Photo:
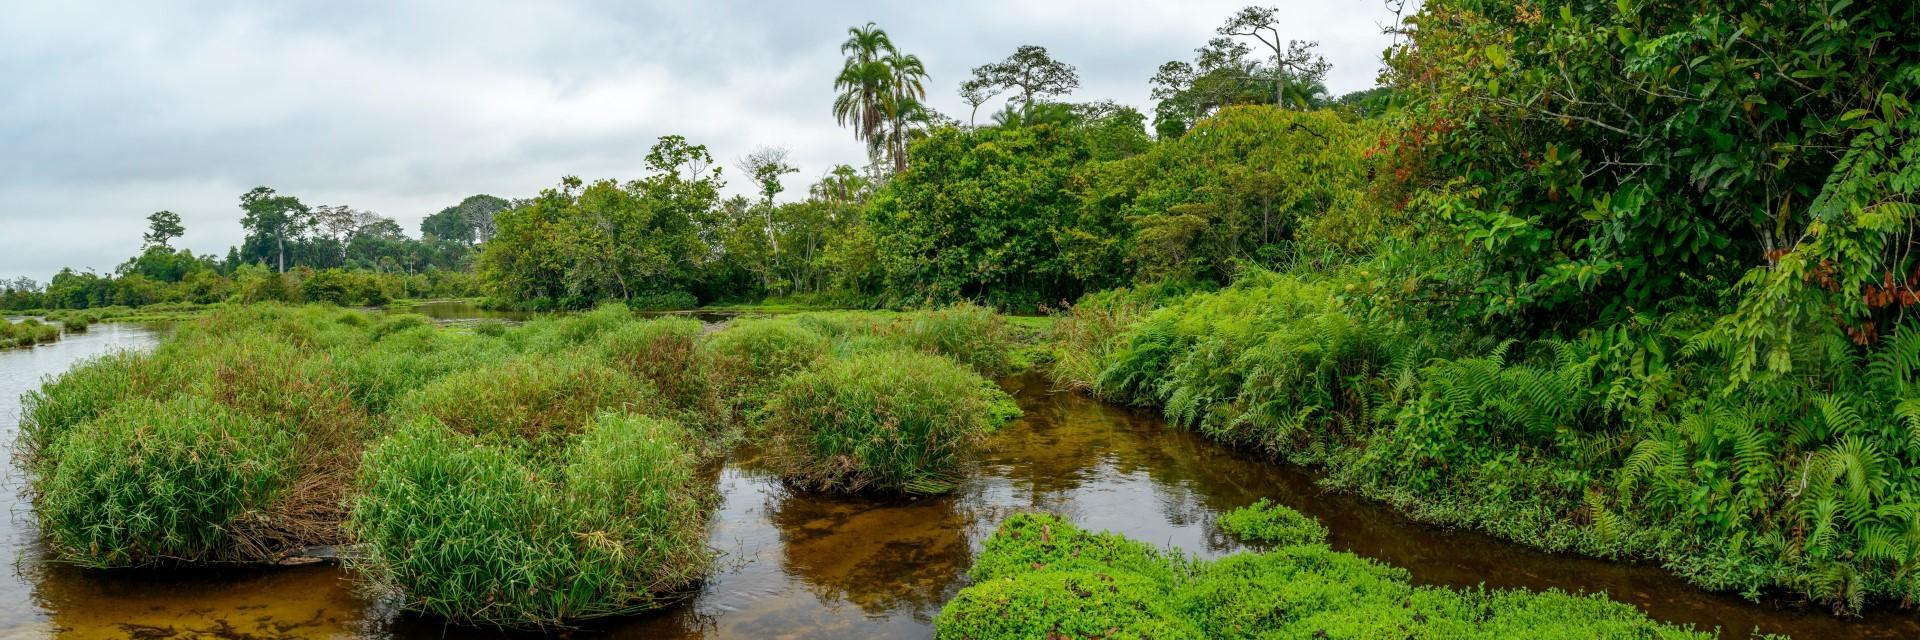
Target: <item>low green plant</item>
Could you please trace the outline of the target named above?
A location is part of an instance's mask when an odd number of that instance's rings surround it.
[[[990,432],[1020,413],[1010,396],[977,373],[942,356],[911,351],[895,350],[858,353],[785,378],[766,408],[769,454],[786,479],[807,488],[847,491],[867,489],[913,493],[937,493],[950,489],[963,457]]]
[[[1577,596],[1556,592],[1461,590],[1412,586],[1407,572],[1315,543],[1284,545],[1266,552],[1236,554],[1212,561],[1195,560],[1177,551],[1162,551],[1111,533],[1089,533],[1054,515],[1027,513],[1010,516],[985,544],[969,573],[972,583],[946,604],[934,620],[937,638],[977,640],[1038,637],[1267,638],[1366,638],[1431,637],[1499,639],[1515,637],[1566,638],[1712,638],[1716,635],[1653,622],[1631,606],[1598,595]]]
[[[1263,498],[1255,503],[1226,512],[1220,516],[1219,523],[1222,529],[1243,541],[1268,546],[1280,546],[1325,543],[1328,533],[1327,529],[1316,520],[1284,505]]]
[[[658,405],[657,395],[650,385],[608,365],[590,354],[576,353],[549,355],[522,355],[495,366],[465,370],[445,376],[400,399],[392,414],[409,420],[417,416],[431,417],[458,433],[506,442],[551,444],[583,429],[596,414],[608,409],[644,414]]]
[[[60,327],[44,323],[34,318],[29,318],[16,322],[10,322],[0,317],[0,348],[23,347],[56,340],[60,334]]]
[[[684,431],[672,421],[604,413],[569,443],[552,448],[515,447],[463,435],[427,417],[412,421],[370,448],[359,475],[359,491],[347,526],[367,549],[353,567],[380,591],[397,599],[403,607],[463,622],[516,627],[544,627],[655,608],[669,602],[702,577],[713,556],[705,544],[706,518],[715,498]]]
[[[665,402],[687,422],[712,429],[719,426],[720,400],[713,378],[712,355],[704,346],[705,325],[696,320],[685,318],[656,318],[633,322],[607,332],[599,341],[603,357],[615,367],[638,379],[650,383]]]
[[[744,405],[756,405],[782,377],[810,368],[827,356],[830,343],[825,336],[800,324],[795,318],[776,318],[742,318],[733,321],[706,341],[706,348],[711,359],[715,382],[724,394],[740,399]]]
[[[179,394],[167,400],[137,399],[117,405],[53,439],[43,456],[60,460],[56,468],[34,475],[33,488],[40,527],[61,558],[87,566],[102,567],[202,562],[234,558],[236,547],[247,545],[247,521],[264,513],[293,477],[294,436],[263,420],[203,398]]]

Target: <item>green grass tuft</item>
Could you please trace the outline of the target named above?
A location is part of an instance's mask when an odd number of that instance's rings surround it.
[[[786,378],[766,408],[770,453],[783,476],[802,487],[849,491],[868,489],[914,493],[937,493],[949,490],[963,456],[990,432],[1019,413],[1011,397],[978,374],[941,356],[909,351],[876,351],[856,354]]]
[[[1263,498],[1256,503],[1227,512],[1220,516],[1219,524],[1225,531],[1246,542],[1271,546],[1281,546],[1325,543],[1329,531],[1315,519],[1300,513],[1288,507]]]

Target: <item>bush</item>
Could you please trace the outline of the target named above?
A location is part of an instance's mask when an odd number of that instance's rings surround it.
[[[43,323],[37,319],[29,318],[16,323],[0,319],[0,348],[29,346],[35,344],[55,341],[61,333],[59,327]]]
[[[976,373],[941,356],[905,351],[881,351],[857,354],[789,377],[779,386],[766,410],[771,456],[785,478],[803,487],[847,491],[870,489],[916,493],[937,493],[949,490],[962,456],[993,430],[1020,413],[1010,396]]]
[[[1714,635],[1652,622],[1634,608],[1599,595],[1575,596],[1554,592],[1455,590],[1412,586],[1405,571],[1315,544],[1283,546],[1270,552],[1237,554],[1206,563],[1107,533],[1090,534],[1050,514],[1018,514],[1008,519],[988,541],[969,574],[973,584],[956,595],[935,618],[936,637],[975,640],[1035,637],[1272,638],[1384,638],[1388,637],[1511,638],[1710,638]]]
[[[787,375],[810,368],[827,355],[829,342],[822,334],[804,327],[792,318],[742,318],[734,321],[707,340],[706,347],[711,356],[715,379],[724,394],[754,404],[780,379]]]
[[[503,442],[551,444],[584,428],[599,411],[615,409],[642,414],[657,406],[657,396],[649,385],[583,354],[520,356],[494,367],[471,369],[448,375],[406,396],[392,413],[403,420],[429,416],[458,433]]]
[[[984,376],[995,378],[1009,373],[1014,369],[1011,357],[1012,341],[1007,321],[989,309],[968,302],[939,309],[906,314],[899,342],[908,347],[926,352],[946,355],[973,368]]]
[[[53,439],[48,454],[60,462],[47,473],[36,474],[33,486],[40,526],[60,559],[90,567],[125,566],[231,559],[241,519],[266,510],[294,473],[292,436],[265,421],[201,398],[179,395],[164,401],[139,399],[123,403]]]
[[[1220,516],[1220,525],[1225,531],[1246,542],[1271,546],[1281,546],[1325,543],[1328,533],[1327,529],[1316,520],[1284,505],[1271,502],[1264,498],[1253,504],[1230,511]]]
[[[717,502],[681,429],[672,422],[610,413],[600,417],[567,447],[535,452],[460,435],[429,418],[417,419],[371,448],[359,475],[360,490],[348,526],[368,549],[354,569],[407,608],[460,621],[520,627],[548,626],[659,607],[702,577],[712,558],[705,544],[707,512]]]
[[[719,400],[711,376],[710,355],[703,345],[705,326],[699,321],[683,318],[659,318],[629,323],[604,335],[600,341],[603,357],[615,367],[638,379],[650,383],[666,403],[690,422],[715,423],[719,414]]]

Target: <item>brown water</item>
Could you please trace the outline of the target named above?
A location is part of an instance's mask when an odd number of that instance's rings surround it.
[[[685,603],[661,612],[593,625],[577,637],[926,637],[940,605],[965,584],[964,569],[995,523],[1023,508],[1056,511],[1091,529],[1111,529],[1141,540],[1213,557],[1239,550],[1216,526],[1217,513],[1267,496],[1319,518],[1332,530],[1332,545],[1407,568],[1421,584],[1602,590],[1663,620],[1723,628],[1739,638],[1751,627],[1808,638],[1920,638],[1920,616],[1887,610],[1864,619],[1837,619],[1817,612],[1757,605],[1700,591],[1652,567],[1550,555],[1468,532],[1445,531],[1407,521],[1379,505],[1322,490],[1302,471],[1265,462],[1168,428],[1156,417],[1048,391],[1038,378],[1007,380],[1028,414],[995,435],[976,472],[955,495],[917,500],[826,496],[791,492],[758,470],[750,453],[743,453],[724,468],[718,480],[724,496],[710,539],[726,557],[711,579]],[[19,558],[12,573],[0,578],[0,637],[147,638],[424,638],[497,636],[396,612],[357,595],[336,567],[152,572],[92,572],[44,563],[26,508],[8,493],[13,515],[4,533],[5,548]],[[17,416],[16,396],[78,360],[118,348],[145,348],[156,340],[151,330],[109,323],[50,346],[0,353],[0,436],[11,442]]]

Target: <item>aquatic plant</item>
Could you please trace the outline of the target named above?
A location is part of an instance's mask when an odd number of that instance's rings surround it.
[[[666,404],[679,414],[686,424],[714,430],[722,425],[720,399],[713,377],[712,355],[704,346],[705,326],[699,321],[687,318],[656,318],[632,322],[604,334],[598,342],[603,357],[617,368],[638,379],[650,383]]]
[[[18,322],[11,322],[0,317],[0,348],[21,347],[54,341],[60,334],[60,327],[44,323],[34,318],[27,318]]]
[[[587,426],[594,415],[609,409],[643,414],[659,405],[657,394],[650,385],[608,365],[590,353],[521,355],[492,367],[470,369],[451,374],[418,389],[399,401],[392,413],[406,421],[416,416],[431,417],[458,433],[510,443],[537,443],[544,445],[561,440]]]
[[[59,558],[88,567],[112,567],[254,558],[262,554],[242,547],[257,547],[262,541],[250,539],[252,519],[262,518],[293,477],[294,437],[269,422],[209,400],[188,395],[178,395],[166,400],[137,399],[117,405],[56,438],[42,457],[60,461],[50,471],[36,474],[33,483],[39,525]]]
[[[671,421],[623,414],[601,414],[571,441],[551,447],[516,447],[459,433],[423,416],[372,445],[362,466],[348,528],[367,550],[352,565],[377,591],[394,598],[405,608],[446,617],[454,621],[516,627],[541,627],[645,610],[666,604],[703,576],[713,555],[705,544],[707,513],[717,498],[702,473],[688,433]]]
[[[1243,541],[1270,546],[1325,543],[1328,533],[1326,527],[1314,519],[1284,505],[1263,498],[1253,504],[1222,513],[1218,522],[1222,529]]]
[[[1501,639],[1514,637],[1615,638],[1712,638],[1716,635],[1653,622],[1631,606],[1598,595],[1578,596],[1557,592],[1457,590],[1411,586],[1407,572],[1318,544],[1285,545],[1268,552],[1238,554],[1211,561],[1196,560],[1176,551],[1163,551],[1115,534],[1087,532],[1054,515],[1027,513],[1010,516],[987,542],[969,573],[973,583],[950,600],[935,618],[936,638],[979,640],[1035,637],[1272,638],[1444,637]]]
[[[912,351],[894,350],[858,353],[785,378],[773,394],[765,412],[769,454],[784,477],[798,485],[816,489],[848,491],[867,489],[913,493],[936,493],[949,490],[963,456],[987,434],[1020,412],[1010,396],[979,374],[944,357]]]

